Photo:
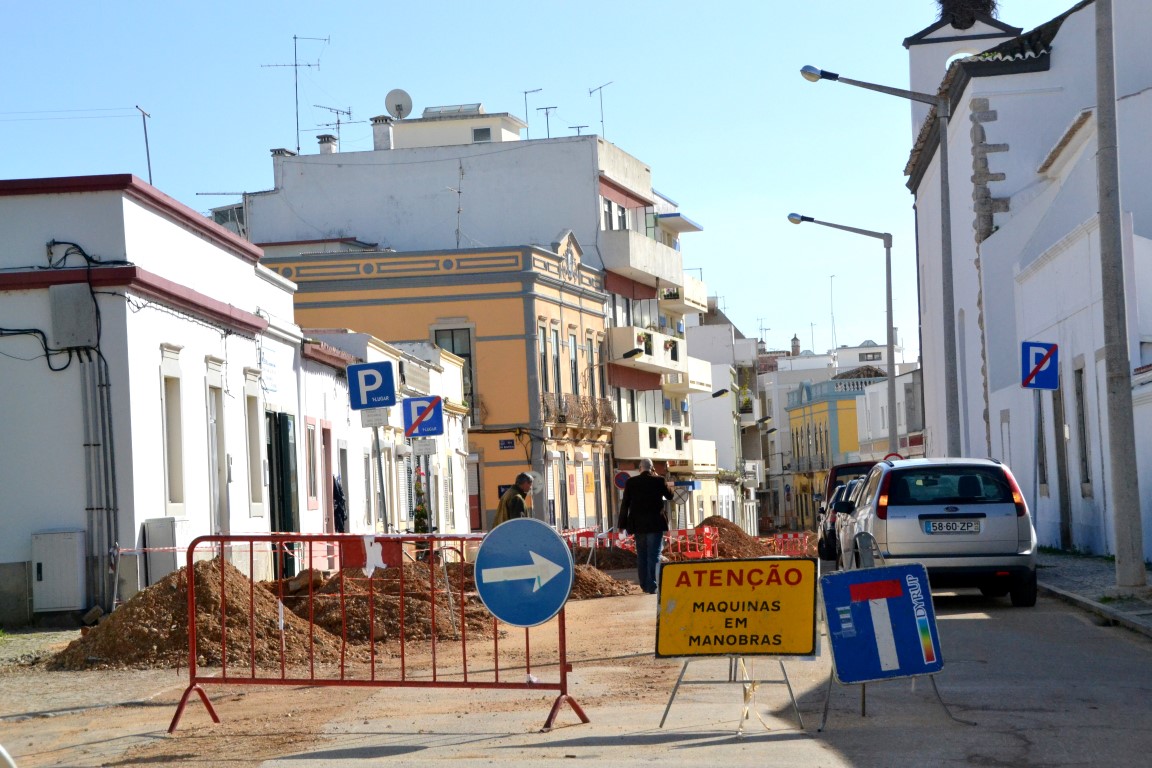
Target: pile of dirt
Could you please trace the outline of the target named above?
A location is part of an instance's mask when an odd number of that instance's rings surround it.
[[[308,662],[310,651],[318,663],[336,662],[340,660],[341,640],[280,608],[277,599],[264,589],[250,590],[250,579],[232,565],[216,559],[195,563],[194,572],[197,609],[197,663],[210,667],[221,664],[222,633],[226,626],[228,663],[247,664],[252,655],[259,667],[280,665],[282,648],[285,663],[292,665]],[[66,670],[89,669],[174,667],[187,663],[189,642],[187,623],[187,567],[175,571],[159,582],[136,594],[83,636],[74,641],[48,662],[49,668]],[[283,632],[279,628],[283,614]]]
[[[576,565],[574,572],[574,580],[569,599],[578,600],[602,597],[636,594],[643,593],[638,584],[615,579],[598,568],[590,565]]]
[[[579,547],[574,547],[572,551],[574,563],[580,564],[591,564],[602,570],[612,570],[633,569],[637,568],[637,558],[635,552],[618,547],[604,548],[598,548],[591,563],[589,559],[589,548]]]
[[[406,641],[431,639],[433,635],[442,640],[460,639],[465,628],[468,637],[491,637],[495,631],[492,617],[476,594],[473,564],[449,563],[430,570],[425,564],[405,563],[402,568],[377,568],[370,579],[359,569],[347,569],[334,575],[310,593],[306,591],[285,599],[285,604],[302,620],[311,621],[334,636],[355,644],[363,644],[373,640],[379,642],[398,641],[402,634]],[[276,581],[261,584],[269,590],[277,589]],[[437,584],[432,588],[431,574]]]
[[[734,523],[720,516],[712,516],[703,520],[697,528],[708,527],[715,527],[718,531],[717,555],[718,559],[742,559],[763,557],[774,554],[771,548],[767,545],[750,536]]]

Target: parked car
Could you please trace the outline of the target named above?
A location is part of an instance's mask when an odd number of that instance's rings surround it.
[[[824,497],[829,511],[832,496],[837,486],[848,483],[851,479],[862,477],[875,465],[876,461],[861,461],[841,464],[833,466],[829,471],[825,487]]]
[[[1010,595],[1013,606],[1030,607],[1036,603],[1036,535],[1030,512],[1016,481],[1007,465],[992,459],[946,458],[882,461],[873,467],[862,483],[846,501],[837,501],[834,511],[848,530],[842,530],[842,568],[860,567],[849,542],[857,534],[865,531],[874,535],[883,565],[918,562],[926,566],[932,588],[975,587],[988,597]]]
[[[839,560],[840,568],[844,570],[854,567],[854,560],[846,565],[846,560],[852,560],[854,556],[855,517],[850,513],[836,514],[835,533],[838,542]],[[864,476],[854,477],[846,483],[840,500],[855,503],[864,485]]]
[[[847,483],[838,484],[829,497],[827,505],[821,508],[818,529],[819,540],[818,545],[818,554],[821,560],[839,561],[841,554],[840,540],[837,524],[837,517],[834,506],[838,502],[846,498]]]

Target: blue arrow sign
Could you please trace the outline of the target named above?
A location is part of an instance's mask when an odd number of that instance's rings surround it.
[[[396,402],[396,396],[392,363],[384,361],[371,363],[355,364],[347,366],[346,373],[348,382],[351,408],[355,410],[394,406]]]
[[[943,665],[927,573],[922,563],[861,569],[826,574],[820,580],[833,656],[836,679],[842,683],[855,683],[936,673]]]
[[[574,578],[574,566],[567,544],[551,527],[533,518],[515,518],[502,523],[485,536],[477,553],[475,568],[477,590],[484,605],[497,619],[513,626],[530,627],[544,623],[556,615],[568,600]]]

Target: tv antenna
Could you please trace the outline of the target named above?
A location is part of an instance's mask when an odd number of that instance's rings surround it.
[[[525,136],[526,139],[530,138],[530,130],[528,126],[529,121],[528,116],[528,101],[527,96],[530,94],[541,92],[543,88],[535,88],[537,89],[526,90],[522,92],[524,96],[525,116],[526,131]]]
[[[298,60],[298,40],[307,40],[322,41],[326,44],[330,42],[330,37],[323,38],[313,37],[302,37],[293,35],[294,60],[292,64],[275,64],[261,65],[261,68],[292,67],[294,71],[295,105],[296,115],[296,153],[300,153],[299,97],[298,73],[300,68],[314,68],[319,69],[320,63],[318,58],[315,64],[307,63],[301,64]]]
[[[591,97],[593,93],[599,92],[601,131],[601,137],[606,139],[604,124],[603,95],[603,89],[609,85],[613,84],[614,81],[610,81],[595,88],[589,88],[589,96]]]
[[[411,114],[413,106],[411,97],[407,92],[401,89],[392,89],[386,96],[386,107],[389,114],[394,118],[398,120],[403,118]]]
[[[759,329],[760,340],[765,342],[765,331],[771,330],[771,328],[764,325],[763,321],[767,318],[757,318]]]
[[[569,126],[570,129],[575,129],[577,132],[577,136],[581,135],[581,129],[588,127],[587,125],[578,125],[574,126]]]
[[[143,125],[143,131],[147,163],[148,177],[149,185],[153,184],[151,163],[150,158],[150,152],[147,127],[147,119],[152,116],[144,110],[137,104],[136,109],[140,112]]]
[[[454,192],[457,196],[456,227],[455,232],[456,246],[456,250],[460,250],[461,230],[462,199],[464,172],[462,161],[458,161],[458,182],[457,187],[446,187],[448,191]]]
[[[352,112],[350,107],[346,110],[342,110],[322,105],[315,104],[314,107],[324,109],[333,113],[336,115],[335,123],[322,124],[323,127],[335,127],[336,131],[336,138],[339,145],[340,137],[341,115],[348,116],[348,122],[351,122]]]
[[[550,138],[550,112],[558,107],[554,106],[550,106],[548,107],[537,108],[537,111],[544,111],[546,119],[546,126],[547,138]]]

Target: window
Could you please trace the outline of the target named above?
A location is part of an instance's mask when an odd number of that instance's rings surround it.
[[[1077,431],[1080,475],[1080,481],[1083,486],[1091,483],[1089,452],[1089,442],[1087,432],[1087,421],[1085,407],[1085,392],[1084,367],[1074,369],[1074,391],[1076,411],[1075,415]]]
[[[551,331],[551,355],[553,372],[553,376],[555,383],[555,390],[558,395],[562,389],[560,384],[561,378],[560,347],[560,337],[558,329],[554,328]]]
[[[613,220],[612,213],[612,204],[611,200],[602,197],[603,211],[602,229],[608,231],[612,229],[612,224]]]
[[[178,377],[164,376],[163,382],[164,432],[167,502],[170,507],[180,507],[181,514],[184,500],[184,486],[182,452],[181,385]]]
[[[315,509],[319,507],[318,491],[319,481],[318,475],[319,471],[318,462],[317,442],[318,434],[316,419],[305,417],[306,427],[305,444],[306,456],[306,481],[308,504],[308,509]]]
[[[599,381],[599,396],[603,398],[607,396],[606,383],[606,371],[600,374]],[[607,351],[606,342],[601,342],[599,346],[599,359],[602,363],[607,360]]]
[[[540,378],[541,392],[548,392],[550,388],[549,383],[546,342],[546,328],[541,325],[538,329],[539,374]]]
[[[580,390],[579,385],[579,374],[578,353],[577,336],[573,333],[568,337],[571,384],[571,391],[574,395],[579,394]]]
[[[617,229],[621,230],[625,230],[629,229],[628,224],[628,210],[623,206],[617,206]]]
[[[882,358],[882,353],[878,352],[869,352],[865,353],[859,353],[859,361],[863,362],[870,361],[880,361]]]
[[[434,342],[437,346],[450,352],[462,358],[464,362],[463,371],[463,397],[473,410],[473,423],[477,422],[476,414],[477,412],[475,399],[473,395],[474,390],[473,371],[473,355],[470,329],[444,329],[436,330],[434,334]]]
[[[491,128],[487,127],[483,128],[472,128],[472,139],[474,143],[484,143],[491,142]]]

